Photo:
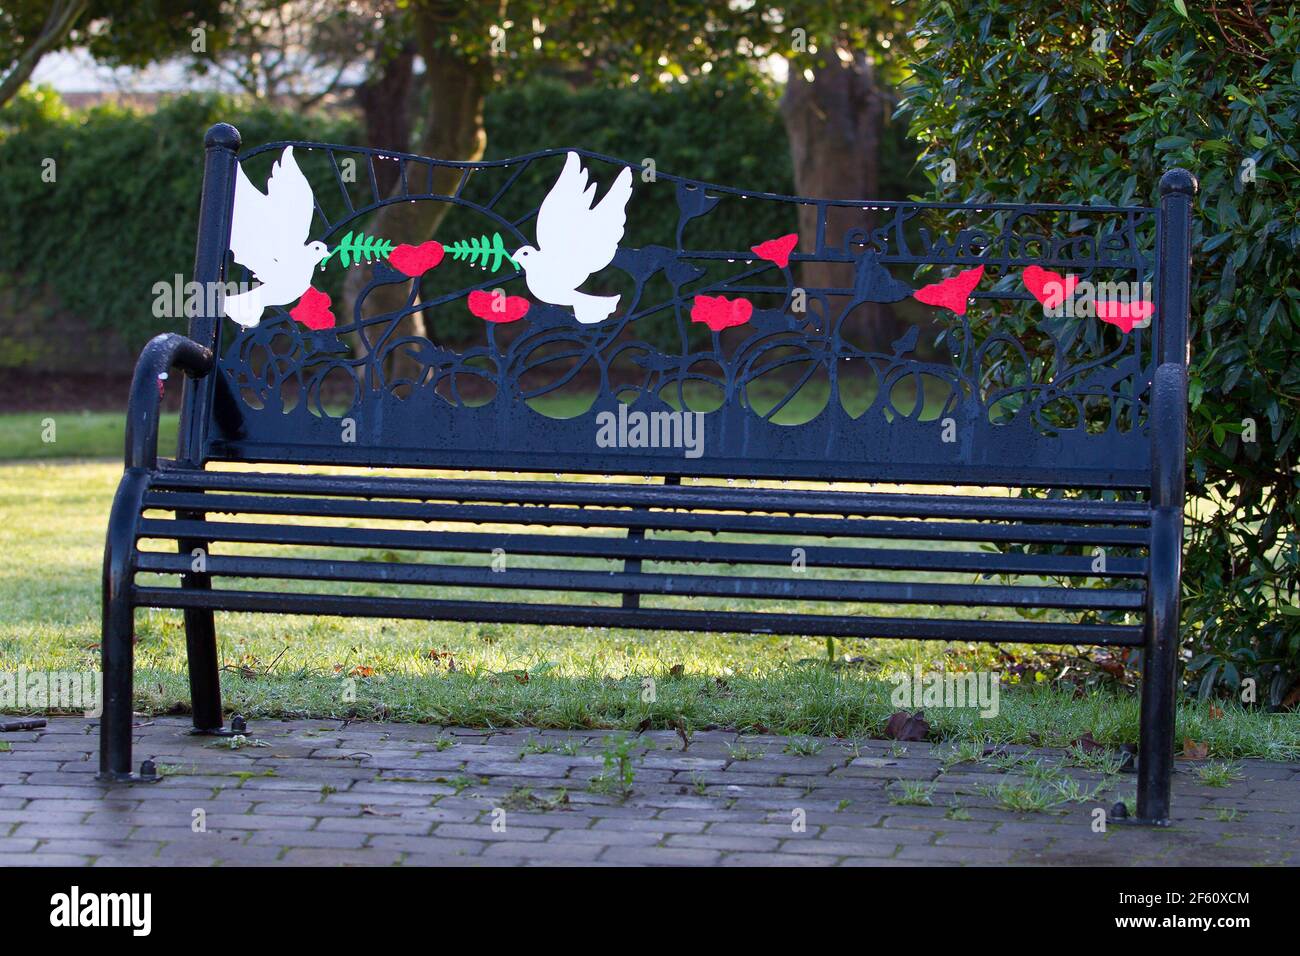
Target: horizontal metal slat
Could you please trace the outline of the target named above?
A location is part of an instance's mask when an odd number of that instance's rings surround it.
[[[130,592],[134,606],[162,608],[211,608],[215,610],[445,620],[490,623],[512,623],[566,626],[626,627],[642,629],[877,638],[902,638],[986,642],[1112,646],[1142,646],[1142,627],[1127,625],[942,620],[927,618],[880,618],[822,615],[524,604],[385,597],[324,595],[205,589],[137,587]]]
[[[638,528],[814,536],[1003,542],[1025,542],[1127,546],[1146,546],[1148,529],[1086,526],[973,524],[944,521],[882,521],[861,518],[835,519],[757,515],[519,505],[464,505],[239,495],[213,495],[152,491],[145,495],[143,508],[214,513],[273,514],[278,515],[557,526]]]
[[[789,565],[793,558],[791,545],[738,543],[703,539],[678,540],[649,537],[638,539],[575,535],[375,529],[236,522],[142,519],[137,530],[137,538],[179,538],[247,543],[478,553],[489,553],[496,548],[517,554],[655,561],[763,565]],[[801,545],[807,567],[907,570],[993,574],[1061,575],[1090,577],[1104,576],[1093,570],[1094,558],[1088,556],[1007,554],[982,551],[878,549],[842,546]],[[1108,557],[1105,577],[1140,578],[1146,576],[1146,558]]]
[[[1114,610],[1140,610],[1145,602],[1144,591],[1086,588],[806,579],[795,577],[697,575],[555,569],[508,569],[497,572],[487,567],[348,561],[294,558],[230,557],[209,555],[205,572],[217,576],[476,587],[498,590],[516,589],[819,601]],[[192,569],[189,554],[146,552],[137,555],[138,571],[186,574]]]
[[[1142,502],[1102,502],[1083,499],[1032,499],[975,496],[862,493],[805,489],[783,489],[690,485],[600,484],[591,482],[443,479],[315,475],[300,476],[231,472],[174,472],[166,472],[153,479],[153,487],[165,488],[316,496],[491,502],[538,505],[594,505],[866,516],[919,517],[1132,524],[1150,524],[1150,508]]]

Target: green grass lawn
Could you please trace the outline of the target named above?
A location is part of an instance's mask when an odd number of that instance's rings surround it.
[[[0,414],[0,461],[14,460],[81,457],[113,457],[120,461],[123,455],[125,436],[125,415],[121,412],[63,412]],[[163,415],[160,425],[158,450],[166,456],[175,453],[178,416],[173,413]]]
[[[892,674],[921,669],[1003,669],[990,646],[896,641],[836,641],[837,665],[830,667],[824,639],[220,613],[217,624],[226,707],[250,715],[357,717],[484,726],[530,725],[565,728],[636,728],[648,719],[657,728],[683,717],[690,728],[717,726],[788,734],[878,736],[891,712]],[[16,461],[0,464],[0,669],[90,669],[99,667],[99,575],[108,509],[121,469],[119,461]],[[1138,708],[1135,696],[1104,691],[1075,700],[1070,690],[1043,685],[1003,688],[998,717],[982,720],[971,710],[931,710],[925,715],[939,738],[1063,745],[1085,733],[1112,745],[1137,739]],[[1179,737],[1207,742],[1213,756],[1293,758],[1300,754],[1300,721],[1227,706],[1222,717],[1212,718],[1207,707],[1188,701],[1179,712]],[[184,712],[188,707],[183,623],[179,611],[137,611],[136,707],[149,713]],[[6,448],[29,448],[18,439],[39,415],[0,418]],[[112,437],[111,422],[85,423],[96,442]],[[59,431],[64,452],[77,452],[66,431]],[[645,678],[655,680],[655,700],[645,700]],[[925,607],[889,610],[904,613],[934,613]],[[365,594],[367,585],[341,585]]]

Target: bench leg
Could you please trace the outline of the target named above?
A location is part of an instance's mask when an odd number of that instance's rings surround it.
[[[1156,509],[1153,519],[1146,621],[1146,639],[1143,663],[1138,771],[1137,812],[1142,822],[1164,825],[1169,823],[1171,782],[1175,736],[1175,686],[1179,633],[1179,618],[1182,523],[1181,509],[1163,507]]]
[[[223,727],[222,709],[214,615],[212,609],[186,609],[184,613],[189,678],[194,728],[195,733],[210,733],[220,731]],[[211,589],[211,576],[201,570],[182,575],[182,588],[207,590]],[[188,539],[177,542],[181,554],[192,555],[199,551],[206,556],[209,552],[209,542]],[[187,512],[180,516],[188,520],[203,520],[204,514]]]
[[[206,609],[193,609],[184,611],[189,677],[195,732],[218,731],[223,725],[222,707],[216,646],[214,612]]]
[[[108,781],[131,780],[133,676],[134,609],[124,595],[105,597],[101,643],[102,664],[104,672],[103,712],[100,724],[100,777]]]
[[[147,481],[144,470],[128,469],[124,474],[112,506],[107,533],[102,582],[101,662],[104,686],[100,727],[100,779],[110,783],[131,780],[133,679],[134,609],[132,596],[135,542],[134,531]]]

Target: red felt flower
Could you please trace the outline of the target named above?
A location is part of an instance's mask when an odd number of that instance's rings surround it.
[[[964,315],[971,294],[982,278],[984,267],[982,266],[960,272],[957,276],[918,289],[912,294],[915,299],[926,304],[947,308],[959,315]]]
[[[777,238],[765,241],[759,245],[751,247],[752,251],[760,258],[770,261],[782,268],[788,267],[789,256],[798,241],[798,234],[788,234]]]
[[[729,300],[722,296],[712,297],[700,295],[695,297],[691,312],[691,321],[705,324],[710,329],[716,332],[748,322],[752,315],[753,309],[752,303],[745,299]]]
[[[309,287],[297,304],[290,312],[292,318],[312,330],[320,330],[336,326],[336,318],[330,309],[331,299],[328,294]]]
[[[1102,299],[1097,301],[1095,309],[1097,317],[1104,322],[1117,326],[1127,335],[1134,327],[1147,327],[1150,323],[1150,318],[1154,311],[1154,304],[1146,299],[1134,302],[1114,301]]]
[[[1078,281],[1076,275],[1070,274],[1063,278],[1059,273],[1047,270],[1035,265],[1027,267],[1022,273],[1022,279],[1026,287],[1046,309],[1058,309],[1073,293]]]
[[[528,312],[532,303],[525,298],[518,296],[505,296],[503,290],[498,289],[491,292],[476,290],[469,292],[467,304],[472,314],[486,321],[501,323],[513,322],[523,318]]]
[[[410,277],[417,277],[438,265],[444,257],[444,248],[439,242],[430,240],[417,247],[406,244],[398,245],[389,255],[388,262],[395,268]]]

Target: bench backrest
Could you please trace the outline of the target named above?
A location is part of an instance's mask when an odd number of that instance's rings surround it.
[[[495,162],[453,162],[325,144],[274,143],[241,156],[249,183],[266,190],[272,163],[292,161],[311,186],[311,228],[289,244],[318,240],[332,251],[312,285],[335,288],[327,310],[321,296],[267,307],[253,328],[205,310],[192,323],[191,336],[216,345],[218,371],[186,397],[182,458],[553,472],[887,481],[978,485],[1146,488],[1151,482],[1150,384],[1158,362],[1186,360],[1185,323],[1162,323],[1162,286],[1186,285],[1188,200],[1171,172],[1162,185],[1161,208],[824,200],[746,192],[579,150],[547,150]],[[209,132],[196,281],[248,278],[227,256],[236,183],[237,133],[225,126]],[[379,208],[411,203],[444,205],[437,248],[412,235],[374,235]],[[599,205],[589,215],[571,191],[572,162],[590,171]],[[345,269],[364,271],[357,308],[344,316],[338,282]],[[616,228],[620,204],[627,224],[609,265],[585,277]],[[610,317],[592,322],[608,304],[572,304],[574,284],[585,294],[620,297]],[[412,312],[423,320],[425,335],[402,335],[401,319]],[[1064,315],[1047,315],[1040,300],[1057,292]],[[799,225],[816,242],[790,248]],[[1099,318],[1087,303],[1089,290],[1106,303]]]

